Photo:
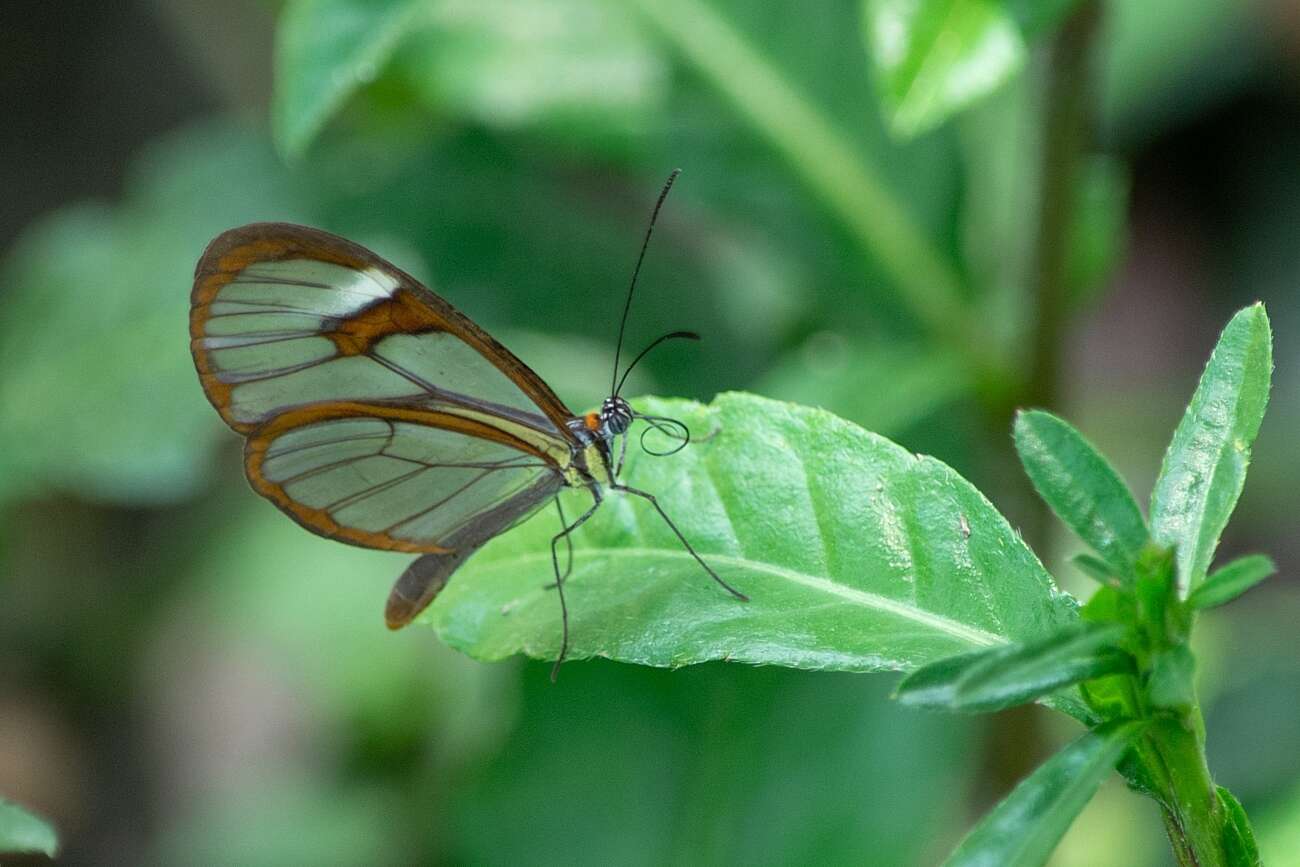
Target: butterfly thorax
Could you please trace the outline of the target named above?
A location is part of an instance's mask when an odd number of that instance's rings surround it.
[[[614,439],[628,430],[634,417],[630,405],[620,396],[614,395],[604,400],[600,410],[569,419],[567,427],[578,443],[573,452],[573,468],[583,479],[566,479],[571,486],[594,483],[602,485],[612,484],[615,480],[611,457],[611,445]]]

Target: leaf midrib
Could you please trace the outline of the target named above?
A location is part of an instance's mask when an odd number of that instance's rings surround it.
[[[728,555],[709,553],[704,555],[710,563],[730,565],[768,574],[834,596],[851,603],[904,618],[980,647],[992,646],[1007,643],[1007,638],[959,622],[939,614],[922,610],[878,594],[843,585],[827,578],[764,562]],[[575,556],[581,551],[599,551],[607,557],[630,556],[645,556],[686,560],[691,559],[685,551],[639,547],[620,547],[615,549],[575,548]],[[550,561],[550,554],[536,553],[511,557],[477,566],[479,572],[508,567],[518,568],[521,562]],[[542,594],[539,588],[516,597],[520,599]]]

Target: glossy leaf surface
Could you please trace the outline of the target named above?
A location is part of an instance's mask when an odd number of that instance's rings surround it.
[[[1061,520],[1124,576],[1132,573],[1132,566],[1148,537],[1144,520],[1128,488],[1103,456],[1069,423],[1047,412],[1036,410],[1017,414],[1014,431],[1016,449],[1034,487]]]
[[[1275,573],[1277,569],[1272,559],[1265,555],[1256,554],[1244,556],[1230,562],[1210,575],[1189,597],[1188,604],[1194,608],[1201,609],[1218,606],[1231,601]]]
[[[1217,786],[1216,791],[1226,817],[1224,832],[1224,847],[1229,867],[1260,867],[1263,863],[1254,835],[1253,829],[1244,809],[1234,795],[1225,787]]]
[[[878,76],[878,88],[888,121],[895,133],[908,138],[940,124],[950,115],[996,88],[1019,69],[1028,53],[1021,33],[1001,3],[991,0],[865,0],[864,23],[868,53]]]
[[[1150,513],[1152,537],[1159,543],[1176,549],[1178,590],[1184,598],[1202,582],[1223,530],[1243,488],[1251,450],[1267,404],[1272,368],[1271,328],[1262,303],[1239,311],[1224,329],[1166,453],[1153,493]]]
[[[1118,722],[1106,724],[1074,741],[1042,765],[1023,781],[970,832],[945,863],[946,867],[1038,867],[1045,863],[1058,842],[1142,728],[1141,723]]]
[[[1084,680],[1124,670],[1132,663],[1115,649],[1127,630],[1118,625],[1077,624],[1039,641],[964,655],[952,660],[941,660],[917,670],[899,684],[897,696],[904,704],[971,712],[989,712],[1027,703]]]
[[[0,853],[42,853],[52,858],[56,855],[58,848],[57,834],[49,823],[21,807],[8,801],[0,799]]]
[[[1074,600],[1056,590],[1043,567],[991,504],[958,474],[933,458],[914,456],[891,442],[821,411],[740,394],[725,394],[709,406],[647,398],[637,409],[684,420],[695,434],[691,446],[673,457],[650,457],[632,443],[624,481],[653,493],[719,574],[752,598],[748,604],[734,599],[708,578],[644,501],[612,493],[597,515],[575,534],[574,572],[567,582],[573,657],[600,656],[641,664],[673,666],[718,659],[803,667],[864,671],[908,669],[955,653],[1048,635],[1076,618]],[[559,525],[553,510],[548,510],[493,542],[465,564],[424,617],[448,643],[482,659],[497,659],[516,653],[552,658],[560,645],[559,607],[554,592],[542,588],[553,580],[549,544]],[[566,505],[571,520],[591,499],[574,493]]]

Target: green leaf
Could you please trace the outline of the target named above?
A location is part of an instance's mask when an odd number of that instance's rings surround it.
[[[1037,36],[1047,29],[1056,25],[1078,4],[1079,0],[1000,0],[1009,14],[1020,26],[1022,31],[1029,36]]]
[[[1166,453],[1151,497],[1151,536],[1159,543],[1176,549],[1178,592],[1183,599],[1201,583],[1223,530],[1242,490],[1253,444],[1267,404],[1272,367],[1271,330],[1263,305],[1258,303],[1237,313],[1224,329]]]
[[[1130,669],[1133,663],[1125,654],[1116,652],[1128,629],[1121,625],[1099,625],[1079,623],[1038,641],[1002,647],[963,655],[924,666],[902,680],[897,689],[897,698],[905,704],[970,712],[996,711],[1042,698],[1057,690],[1093,678]]]
[[[0,474],[0,497],[36,496],[55,491],[88,499],[142,505],[171,502],[195,494],[206,482],[217,450],[232,445],[232,438],[198,389],[185,328],[194,264],[204,245],[223,229],[269,215],[304,220],[302,197],[262,136],[228,123],[202,123],[166,136],[133,161],[123,201],[115,207],[85,203],[61,209],[32,225],[14,246],[0,276],[6,291],[6,316],[0,319],[0,406],[40,407],[40,412],[0,412],[0,462],[13,461]]]
[[[1124,721],[1107,723],[1077,739],[1046,762],[1023,781],[968,834],[945,863],[946,867],[1037,867],[1045,863],[1058,842],[1130,744],[1143,728],[1144,723]]]
[[[971,369],[954,354],[937,349],[878,340],[869,348],[853,346],[836,335],[824,332],[813,336],[796,352],[775,364],[756,386],[756,390],[774,398],[818,406],[886,436],[904,432],[942,407],[972,390]]]
[[[472,3],[444,2],[432,3],[431,27],[422,30],[399,50],[395,67],[435,111],[455,113],[493,127],[507,129],[530,124],[543,124],[551,133],[590,145],[593,139],[620,132],[625,136],[643,135],[648,121],[662,104],[668,82],[667,66],[625,5],[601,0],[478,0]]]
[[[1262,867],[1262,861],[1251,824],[1243,808],[1232,793],[1224,787],[1216,785],[1216,791],[1226,818],[1224,830],[1224,850],[1228,857],[1227,867]]]
[[[57,835],[50,823],[19,806],[4,799],[0,799],[0,853],[42,853],[51,858],[56,856],[58,849]]]
[[[1109,275],[1123,254],[1126,238],[1130,178],[1125,164],[1116,158],[1106,155],[1093,155],[1080,167],[1075,202],[1068,231],[1065,276],[1071,296],[1076,304],[1083,305],[1099,296]]]
[[[1071,558],[1070,562],[1077,568],[1093,579],[1105,585],[1114,585],[1118,584],[1118,578],[1113,567],[1098,558],[1087,554],[1079,554]]]
[[[572,867],[679,865],[830,865],[849,864],[894,865],[933,865],[932,842],[960,820],[962,803],[951,795],[952,780],[975,770],[974,729],[938,715],[904,713],[887,701],[888,682],[846,673],[708,664],[672,671],[594,661],[561,671],[559,688],[552,687],[541,664],[522,667],[514,732],[483,768],[458,784],[456,796],[430,821],[459,863],[487,865],[566,865]],[[556,802],[566,804],[564,834],[543,833]],[[888,793],[885,809],[872,793]],[[515,666],[475,666],[479,668],[515,670]]]
[[[1250,4],[1232,0],[1148,0],[1111,4],[1097,54],[1101,64],[1098,89],[1102,127],[1128,139],[1141,139],[1177,125],[1247,85],[1260,70],[1258,21]]]
[[[1023,66],[1027,52],[1021,33],[1000,2],[993,0],[864,0],[864,20],[867,49],[876,72],[878,89],[887,119],[896,136],[912,137],[940,125],[946,118],[997,88]]]
[[[648,399],[637,404],[640,411],[682,419],[696,435],[690,447],[671,458],[652,457],[631,446],[624,481],[658,495],[666,511],[719,574],[752,598],[745,604],[712,583],[645,501],[615,494],[575,536],[574,569],[566,584],[574,656],[602,656],[645,665],[674,666],[719,659],[799,667],[863,671],[907,669],[963,651],[1044,636],[1075,620],[1074,600],[1056,590],[1037,558],[981,494],[948,467],[821,411],[740,394],[723,394],[709,407],[682,401]],[[465,565],[423,617],[448,643],[478,658],[497,659],[519,652],[553,659],[561,642],[558,600],[544,585],[553,581],[549,546],[559,524],[549,508],[522,526],[494,541]],[[567,512],[572,519],[591,497],[574,492]]]
[[[1211,574],[1188,598],[1188,603],[1192,608],[1201,609],[1222,605],[1236,598],[1277,571],[1273,560],[1266,555],[1254,554],[1236,559]]]
[[[261,783],[243,787],[238,797],[217,792],[162,826],[149,864],[210,864],[243,865],[330,864],[341,865],[414,863],[421,860],[405,835],[393,831],[393,816],[401,814],[407,802],[395,787],[377,787],[351,781],[338,781],[301,772],[273,776]]]
[[[272,109],[272,130],[277,147],[288,158],[302,154],[323,126],[354,92],[378,77],[404,37],[424,24],[431,5],[427,0],[291,0],[282,11],[276,35],[275,78]]]
[[[1132,578],[1134,562],[1149,538],[1146,526],[1138,507],[1127,487],[1107,461],[1076,429],[1060,418],[1044,411],[1018,412],[1014,428],[1015,445],[1021,460],[1035,488],[1057,516],[1118,571],[1121,577]]]

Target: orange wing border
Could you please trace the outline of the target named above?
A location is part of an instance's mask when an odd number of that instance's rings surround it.
[[[337,329],[321,333],[333,341],[340,356],[363,354],[381,338],[390,334],[444,331],[462,340],[511,380],[553,424],[561,438],[574,439],[566,424],[573,414],[533,370],[458,310],[407,273],[358,244],[322,230],[289,223],[271,222],[249,224],[223,232],[209,244],[197,264],[191,298],[190,324],[191,352],[205,394],[229,427],[248,435],[277,419],[252,424],[236,420],[230,411],[232,386],[219,380],[203,345],[212,304],[222,289],[250,266],[259,262],[307,259],[333,264],[359,271],[375,268],[395,278],[399,285],[391,297],[381,299],[346,317],[341,317]]]
[[[305,505],[291,498],[281,486],[266,478],[262,469],[268,450],[276,439],[287,432],[316,423],[355,418],[365,418],[425,425],[499,443],[535,457],[551,466],[558,475],[563,472],[552,458],[532,444],[507,432],[483,422],[448,413],[416,407],[358,402],[333,402],[307,405],[281,413],[251,432],[245,444],[245,473],[252,487],[300,525],[314,534],[364,548],[412,553],[450,554],[454,549],[428,543],[422,544],[380,533],[361,530],[339,524],[326,510]]]

